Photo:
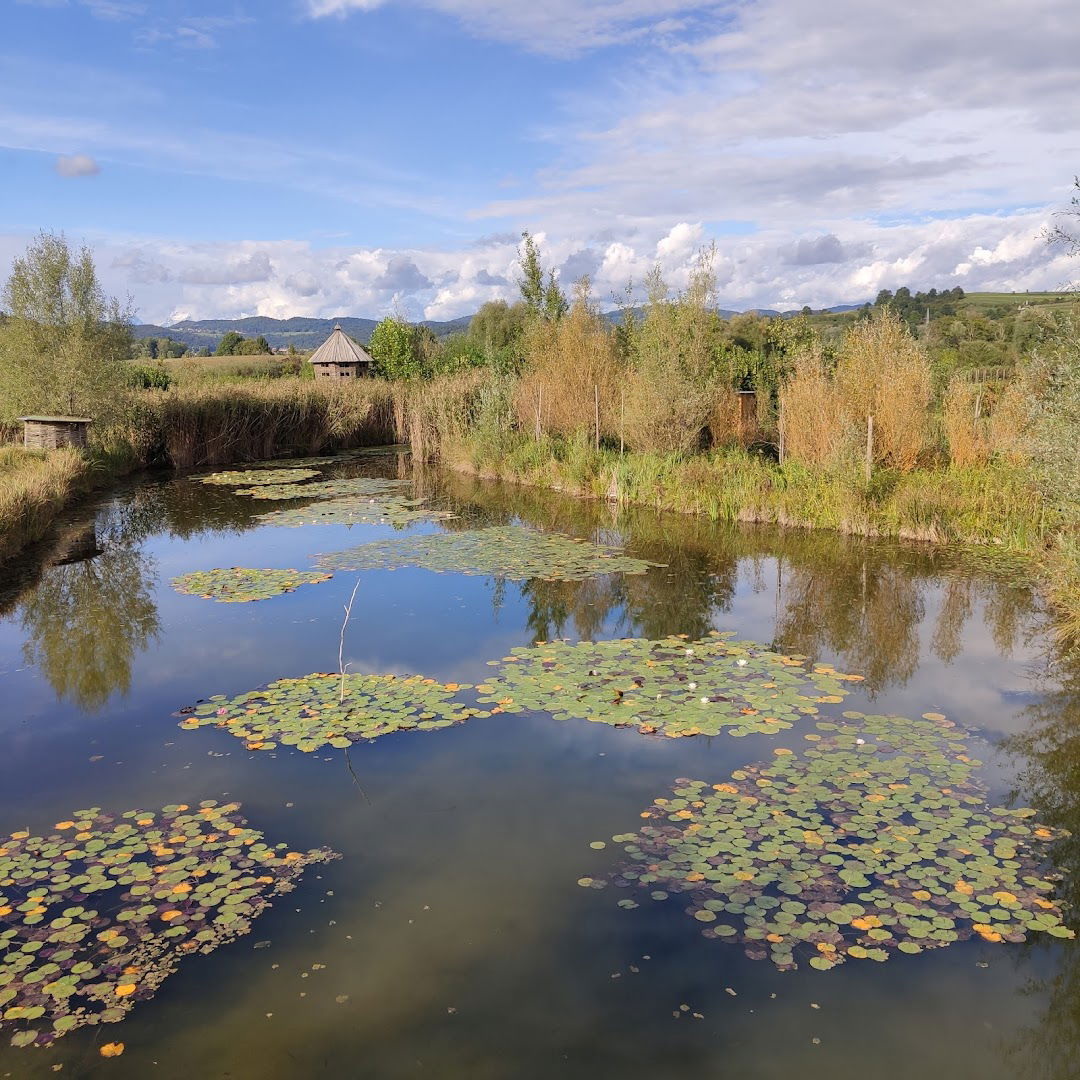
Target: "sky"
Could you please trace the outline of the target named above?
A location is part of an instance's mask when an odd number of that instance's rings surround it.
[[[516,245],[527,228],[566,287],[587,273],[600,306],[610,306],[658,263],[673,290],[684,286],[700,252],[714,243],[719,303],[727,308],[826,306],[872,299],[880,289],[1055,290],[1078,277],[1075,261],[1047,247],[1041,234],[1068,201],[1080,161],[1080,24],[1073,0],[970,0],[966,3],[774,0],[196,0],[0,0],[0,278],[42,228],[92,247],[106,290],[132,302],[142,323],[263,315],[456,318],[493,299],[515,299]]]

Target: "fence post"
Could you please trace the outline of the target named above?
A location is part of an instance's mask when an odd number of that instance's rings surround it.
[[[867,437],[865,457],[865,476],[867,485],[871,483],[873,462],[873,448],[874,420],[872,415],[868,415],[867,422]]]

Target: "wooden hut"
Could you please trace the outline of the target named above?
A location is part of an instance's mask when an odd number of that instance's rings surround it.
[[[340,325],[335,325],[332,334],[316,351],[310,359],[317,380],[329,379],[358,378],[372,374],[373,358],[359,345],[344,333]]]
[[[24,444],[25,448],[52,449],[63,447],[86,448],[89,427],[92,419],[66,416],[27,416],[18,418],[24,423]]]

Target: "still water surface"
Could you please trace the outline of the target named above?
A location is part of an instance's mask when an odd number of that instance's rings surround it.
[[[803,735],[665,739],[537,714],[483,717],[446,730],[391,735],[342,751],[253,753],[217,729],[180,731],[174,712],[212,694],[237,695],[280,677],[337,670],[343,611],[359,575],[339,572],[331,582],[257,604],[227,605],[175,594],[168,582],[186,571],[233,566],[309,568],[312,556],[395,535],[383,526],[263,527],[253,519],[270,506],[185,478],[151,476],[78,511],[4,579],[0,597],[0,835],[27,827],[37,835],[82,806],[113,810],[235,799],[252,826],[296,849],[330,846],[343,858],[311,869],[245,936],[210,955],[195,955],[120,1024],[79,1030],[43,1050],[13,1050],[0,1038],[0,1077],[71,1076],[498,1080],[696,1075],[734,1080],[1067,1077],[1080,1076],[1080,954],[1070,941],[993,946],[978,939],[920,955],[788,973],[746,958],[740,946],[704,940],[677,900],[620,911],[611,892],[578,888],[581,876],[603,877],[620,863],[620,845],[593,851],[589,843],[638,828],[641,812],[679,776],[715,781]],[[975,730],[992,801],[1036,807],[1043,822],[1068,828],[1080,822],[1080,667],[1056,656],[1038,607],[1026,588],[921,549],[827,535],[744,528],[591,504],[435,472],[416,476],[417,491],[459,516],[413,532],[514,523],[625,545],[630,555],[664,564],[641,576],[612,575],[583,582],[515,582],[414,569],[362,572],[344,652],[352,672],[421,673],[446,681],[477,682],[513,647],[553,638],[659,637],[724,630],[866,676],[840,708],[914,715],[936,710]],[[395,455],[330,470],[327,475],[412,475],[407,457]],[[1080,849],[1067,839],[1054,852],[1061,870],[1080,860]],[[104,1061],[97,1046],[123,1040],[124,1056]]]

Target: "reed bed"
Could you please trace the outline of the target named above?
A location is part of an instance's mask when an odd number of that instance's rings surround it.
[[[8,558],[23,547],[43,537],[47,532],[57,513],[78,495],[93,487],[95,469],[92,463],[81,451],[69,449],[49,451],[26,450],[18,446],[0,446],[0,560]]]
[[[149,427],[159,438],[153,457],[179,468],[259,460],[285,453],[313,454],[321,451],[392,442],[395,438],[394,397],[390,384],[377,380],[357,380],[328,387],[302,380],[285,378],[270,382],[222,387],[204,383],[185,385],[144,397]]]

